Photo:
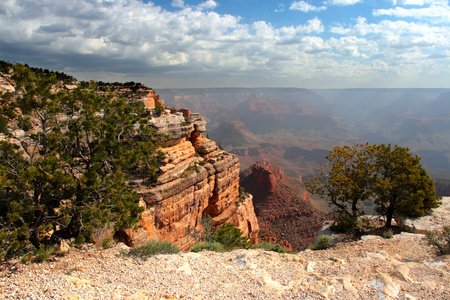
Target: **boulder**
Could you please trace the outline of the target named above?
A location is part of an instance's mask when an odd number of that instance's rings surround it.
[[[429,231],[439,231],[446,226],[450,226],[450,197],[443,197],[441,206],[435,209],[428,215],[418,218],[409,218],[397,216],[395,218],[399,226],[405,230],[412,233],[425,233]]]

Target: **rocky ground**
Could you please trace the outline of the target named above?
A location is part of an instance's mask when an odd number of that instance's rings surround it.
[[[328,250],[312,251],[308,250],[295,254],[281,254],[259,250],[238,250],[222,254],[205,251],[198,253],[183,252],[173,255],[158,255],[145,260],[139,258],[124,256],[125,246],[102,250],[71,251],[65,255],[46,262],[23,265],[17,262],[0,265],[0,299],[211,299],[450,299],[450,255],[436,258],[431,248],[423,241],[423,235],[402,233],[389,240],[376,236],[363,236],[362,240],[338,244]]]

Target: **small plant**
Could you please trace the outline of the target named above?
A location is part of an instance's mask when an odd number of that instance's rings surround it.
[[[77,272],[75,271],[79,271],[79,269],[77,268],[72,268],[68,270],[65,274],[69,276],[73,274],[71,273]]]
[[[334,262],[338,262],[339,260],[338,259],[334,257],[330,257],[329,260]]]
[[[187,126],[191,124],[191,122],[187,116],[186,118],[185,116],[184,121],[181,125],[183,126]]]
[[[254,249],[263,249],[267,251],[273,251],[279,253],[286,253],[286,252],[283,246],[279,244],[275,244],[264,242],[262,243],[256,244],[251,247]]]
[[[140,257],[141,259],[145,259],[151,256],[159,254],[174,254],[180,251],[176,245],[174,245],[167,241],[162,242],[157,240],[150,240],[145,244],[139,247],[131,249],[128,253],[128,256]]]
[[[210,215],[207,215],[203,216],[200,222],[205,231],[202,237],[205,242],[214,242],[215,240],[214,234],[213,231],[212,217]]]
[[[225,250],[223,246],[223,245],[218,242],[202,242],[204,243],[199,243],[195,244],[193,248],[192,247],[191,252],[199,252],[203,250],[207,250],[217,252],[224,252]]]
[[[393,237],[393,233],[392,229],[389,229],[383,233],[383,238],[386,239],[392,239]]]
[[[52,246],[46,245],[48,246],[41,246],[41,247],[36,249],[35,252],[35,254],[34,261],[41,262],[45,261],[55,252],[55,248]]]
[[[234,224],[230,223],[226,223],[226,224],[215,231],[214,234],[215,240],[220,243],[224,246],[225,250],[230,251],[234,249],[247,249],[251,247],[250,243],[249,238],[243,235],[242,231],[238,228],[236,228]]]
[[[180,176],[182,178],[186,178],[192,174],[196,171],[196,167],[192,166],[190,166],[186,168]],[[198,167],[197,168],[198,170]]]
[[[114,243],[114,241],[112,237],[107,237],[103,239],[102,244],[103,249],[108,249],[112,247]]]
[[[356,217],[350,216],[342,212],[338,212],[334,217],[334,222],[330,227],[331,230],[335,232],[341,233],[348,232],[358,227],[358,218]]]
[[[165,107],[164,106],[157,103],[155,105],[155,113],[157,116],[161,116],[165,111]]]
[[[432,246],[437,254],[440,255],[445,255],[450,254],[450,226],[446,226],[439,232],[440,231],[429,232],[426,234],[426,238],[428,242],[428,244]]]
[[[333,241],[331,237],[323,235],[319,237],[316,245],[313,246],[309,249],[314,250],[323,250],[329,248],[333,245]]]

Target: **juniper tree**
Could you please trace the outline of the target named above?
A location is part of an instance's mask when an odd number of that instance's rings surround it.
[[[112,96],[101,96],[92,89],[77,88],[73,92],[55,90],[56,78],[50,74],[35,74],[27,66],[15,65],[13,76],[17,86],[13,102],[11,95],[2,96],[3,112],[5,138],[0,145],[0,244],[4,255],[8,256],[20,247],[30,242],[36,247],[57,242],[61,239],[74,237],[80,240],[89,239],[93,230],[108,223],[113,223],[116,229],[130,226],[138,222],[142,209],[138,205],[138,196],[127,183],[131,175],[138,175],[148,179],[149,183],[156,180],[158,146],[161,142],[158,133],[148,125],[151,115],[141,102],[128,103]],[[13,133],[21,135],[20,139],[14,138]]]
[[[344,231],[354,226],[359,215],[358,205],[363,201],[371,199],[375,202],[377,212],[386,217],[386,227],[390,227],[394,213],[409,217],[417,217],[422,216],[440,205],[440,198],[436,196],[433,180],[428,175],[424,168],[420,164],[420,157],[411,155],[408,148],[381,144],[382,145],[357,144],[359,145],[341,147],[337,146],[332,149],[327,157],[328,162],[318,168],[318,176],[309,180],[305,184],[309,192],[323,196],[337,209],[339,215],[344,217],[337,220],[342,223],[347,222],[349,226],[343,226]]]

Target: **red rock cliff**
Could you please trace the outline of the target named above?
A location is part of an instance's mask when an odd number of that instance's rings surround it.
[[[253,194],[255,210],[260,227],[260,239],[266,241],[280,243],[288,249],[297,251],[302,250],[311,245],[320,229],[324,219],[322,215],[314,209],[310,202],[309,193],[304,189],[301,179],[295,179],[285,175],[279,166],[267,160],[264,160],[253,165],[241,174],[241,185],[248,191]]]

